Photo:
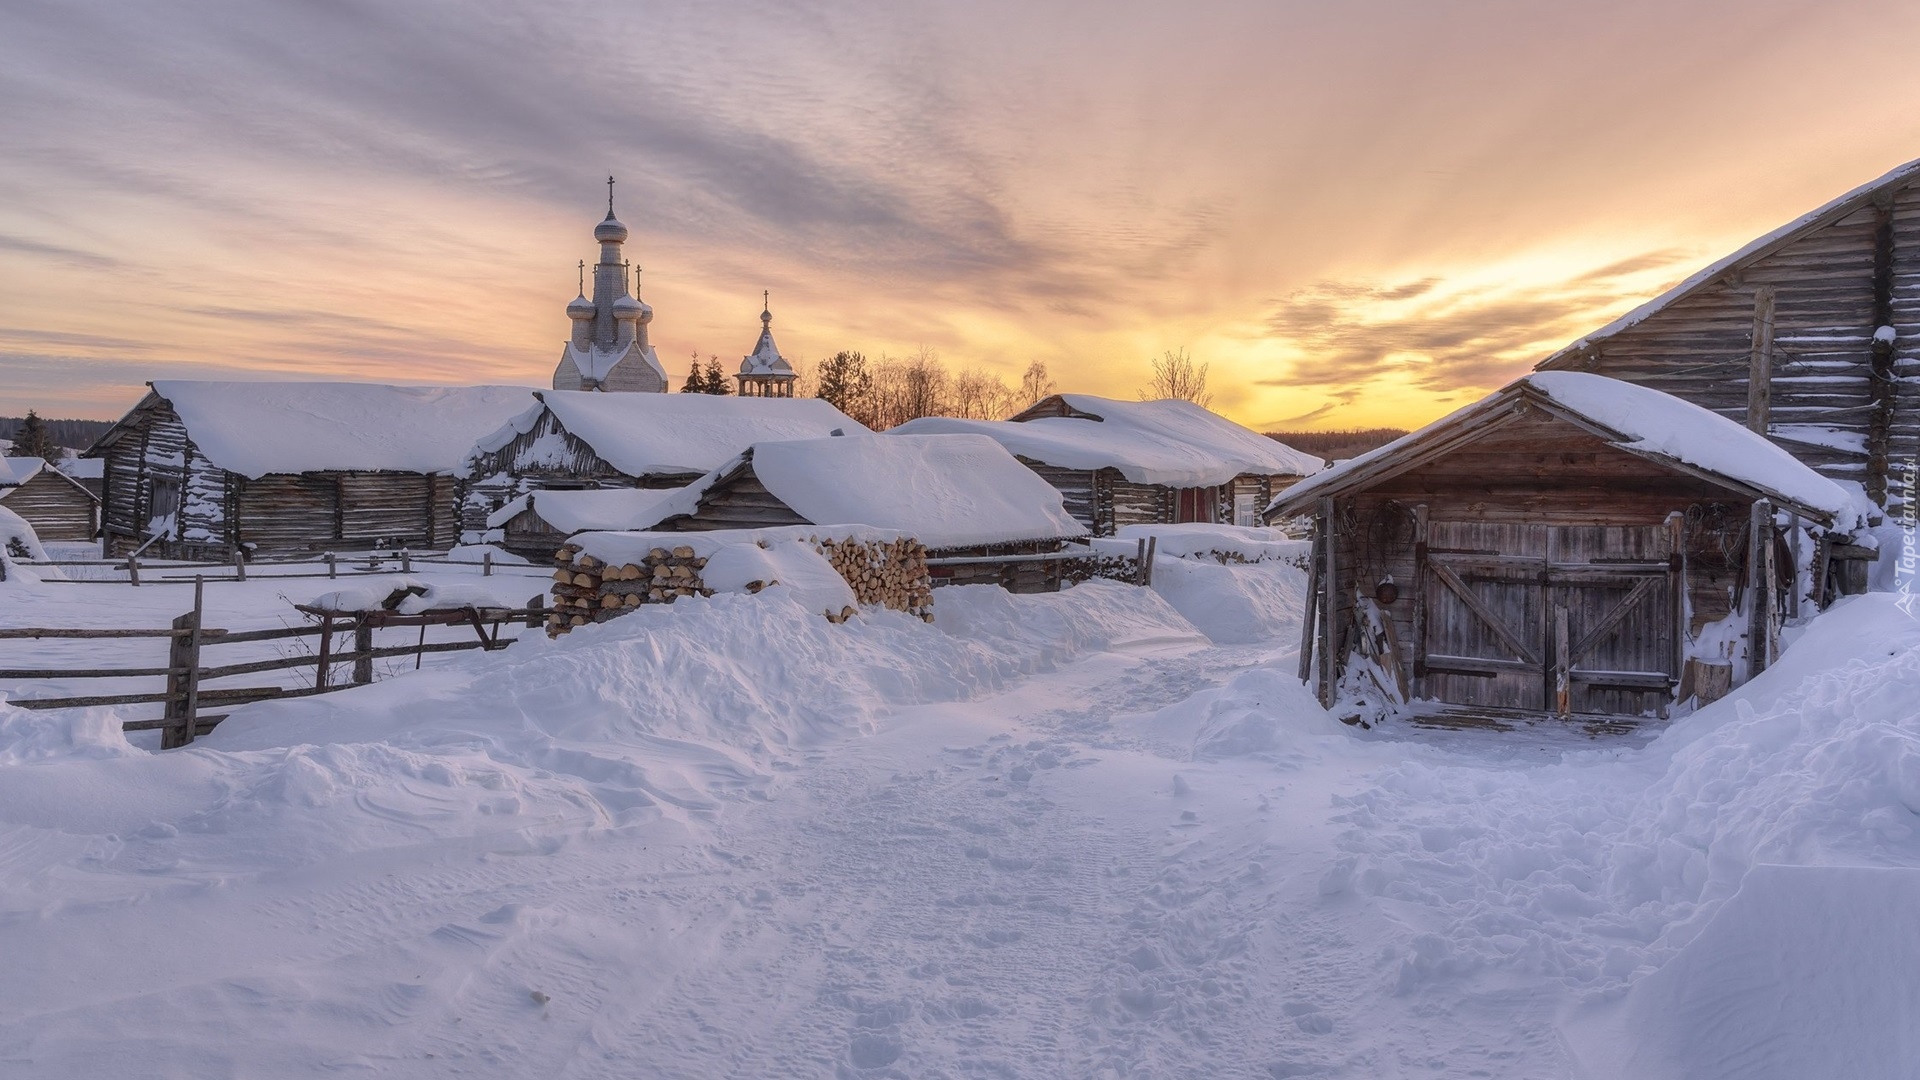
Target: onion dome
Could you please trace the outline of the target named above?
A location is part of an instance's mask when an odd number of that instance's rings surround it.
[[[566,311],[569,319],[582,320],[592,319],[595,315],[596,311],[594,303],[582,294],[578,296],[567,305]]]
[[[636,319],[646,310],[646,305],[630,295],[622,295],[613,300],[611,307],[614,318],[619,320]]]
[[[597,242],[604,243],[623,243],[628,239],[629,233],[627,227],[616,218],[610,211],[607,217],[594,228],[594,237]]]

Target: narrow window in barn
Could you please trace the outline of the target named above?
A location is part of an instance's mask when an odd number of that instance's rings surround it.
[[[1177,493],[1175,522],[1180,523],[1196,522],[1207,523],[1215,521],[1218,496],[1218,487],[1180,488]]]

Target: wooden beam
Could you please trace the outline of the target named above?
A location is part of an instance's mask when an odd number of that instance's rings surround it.
[[[1869,359],[1869,395],[1873,406],[1868,418],[1867,447],[1868,465],[1865,485],[1868,496],[1878,505],[1885,507],[1888,501],[1888,480],[1891,434],[1898,395],[1895,371],[1896,341],[1893,331],[1894,247],[1893,213],[1890,200],[1875,200],[1876,223],[1873,256],[1871,340]]]
[[[1770,411],[1775,313],[1775,288],[1771,285],[1761,285],[1755,289],[1748,390],[1747,428],[1764,437],[1768,434]]]
[[[1748,679],[1752,678],[1764,671],[1771,661],[1772,611],[1772,565],[1773,511],[1770,503],[1760,499],[1751,507],[1748,560]]]
[[[1310,571],[1310,586],[1307,596],[1301,631],[1298,662],[1298,677],[1304,683],[1308,682],[1313,674],[1314,645],[1320,588],[1322,537],[1317,535],[1313,539],[1309,561]],[[1140,540],[1141,562],[1144,563],[1145,540]]]
[[[1323,707],[1330,708],[1334,699],[1334,684],[1339,668],[1334,653],[1336,644],[1337,580],[1337,547],[1335,533],[1335,502],[1330,496],[1319,499],[1320,532],[1324,539],[1322,554],[1320,638],[1320,675],[1319,698]]]
[[[1413,642],[1412,696],[1426,696],[1427,640],[1427,565],[1430,540],[1429,506],[1423,502],[1414,506],[1414,575],[1411,583],[1413,606],[1412,622]]]
[[[1511,631],[1470,589],[1443,561],[1430,559],[1428,565],[1437,580],[1455,594],[1482,623],[1489,628],[1501,642],[1532,670],[1540,670],[1541,660],[1530,648],[1516,638]]]

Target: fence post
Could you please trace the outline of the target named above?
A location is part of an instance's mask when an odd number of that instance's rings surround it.
[[[1136,564],[1135,585],[1144,587],[1147,583],[1146,538],[1142,537],[1137,540],[1136,553]]]
[[[330,676],[331,650],[331,641],[333,630],[333,620],[331,615],[325,615],[322,622],[322,633],[319,646],[315,685],[317,689],[324,689],[328,684]]]
[[[336,553],[332,551],[328,551],[325,555],[325,559],[327,566],[327,575],[329,579],[337,578],[337,560]]]
[[[130,584],[136,587],[140,585],[138,560],[137,562],[137,556],[130,554],[127,559],[127,567],[130,577]]]
[[[403,574],[411,574],[410,550],[403,547],[400,553],[401,569]]]
[[[363,613],[355,622],[354,637],[354,650],[357,655],[353,671],[353,680],[356,685],[363,685],[372,682],[372,626]]]
[[[528,603],[528,614],[525,626],[530,629],[538,629],[544,624],[544,594],[537,594]]]
[[[483,553],[483,576],[491,576],[493,572],[493,557],[490,549]]]
[[[162,749],[172,749],[191,744],[197,736],[197,704],[200,658],[200,635],[203,611],[203,578],[196,577],[194,610],[173,620],[172,629],[186,632],[170,637],[169,658],[170,673],[167,678],[166,726],[162,730]]]
[[[232,555],[232,560],[236,573],[236,580],[243,582],[247,580],[246,567],[242,551],[236,547]]]
[[[1157,535],[1147,537],[1147,544],[1145,556],[1145,585],[1151,586],[1153,578],[1153,567],[1157,552]]]

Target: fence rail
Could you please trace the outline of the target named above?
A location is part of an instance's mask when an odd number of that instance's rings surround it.
[[[358,552],[345,555],[329,552],[317,557],[246,559],[237,553],[231,563],[184,560],[143,560],[136,554],[114,559],[71,559],[15,560],[16,565],[28,567],[96,567],[126,573],[126,578],[50,578],[50,584],[192,584],[198,581],[247,581],[251,571],[271,580],[332,579],[345,575],[411,573],[416,563],[429,566],[478,567],[483,577],[505,572],[517,576],[546,577],[550,570],[527,564],[506,562],[496,563],[490,550],[479,561],[455,560],[436,552],[416,553],[403,549],[392,552]],[[256,573],[278,567],[315,567],[310,573]]]
[[[170,644],[166,666],[111,668],[0,668],[0,679],[82,680],[163,677],[165,687],[159,691],[8,699],[10,706],[40,710],[79,707],[164,703],[161,718],[124,721],[123,731],[162,730],[162,750],[188,745],[227,716],[202,714],[202,704],[235,705],[262,700],[312,696],[373,682],[373,660],[413,655],[416,668],[425,654],[503,648],[518,638],[501,636],[504,625],[524,623],[527,628],[540,628],[547,612],[539,595],[521,609],[463,607],[408,614],[386,611],[341,613],[298,609],[321,620],[320,624],[235,632],[203,626],[204,591],[196,586],[193,610],[177,617],[168,628],[0,628],[0,640],[166,638]],[[318,650],[314,654],[210,665],[203,662],[203,651],[212,646],[319,637]],[[202,688],[201,683],[233,676],[314,667],[314,685],[288,688],[276,685]],[[414,645],[374,646],[375,629],[418,627],[422,636]],[[426,642],[426,626],[471,626],[474,640]],[[352,633],[352,649],[334,651],[333,636]],[[351,678],[339,683],[332,679],[333,667],[352,664]]]

